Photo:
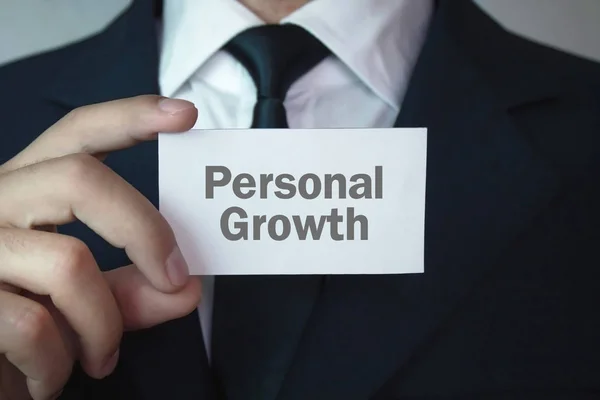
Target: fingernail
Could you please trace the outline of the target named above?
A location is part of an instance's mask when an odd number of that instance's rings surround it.
[[[170,114],[174,114],[182,111],[190,109],[195,107],[194,104],[188,101],[179,99],[163,98],[165,99],[160,100],[158,104],[159,108],[163,111]]]
[[[107,376],[112,373],[116,366],[118,362],[119,358],[119,349],[117,349],[117,350],[108,360],[103,367],[101,373],[103,377]]]
[[[181,286],[185,285],[188,281],[189,275],[189,269],[187,264],[178,246],[177,245],[169,256],[166,263],[167,274],[169,278],[173,285],[177,286]]]

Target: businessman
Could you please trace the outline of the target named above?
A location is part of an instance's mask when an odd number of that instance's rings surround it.
[[[311,399],[591,399],[600,397],[600,261],[600,66],[509,34],[468,0],[220,0],[166,0],[162,3],[137,0],[105,30],[88,39],[0,67],[0,399],[280,400]],[[416,275],[191,277],[170,227],[157,210],[157,132],[181,132],[193,128],[428,127],[425,272]]]

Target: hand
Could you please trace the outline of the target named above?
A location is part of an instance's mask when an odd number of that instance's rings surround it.
[[[22,152],[0,167],[0,399],[52,399],[57,397],[70,376],[74,361],[79,361],[88,375],[100,379],[111,373],[117,364],[122,331],[145,328],[186,315],[195,309],[200,299],[200,281],[190,277],[169,225],[147,199],[100,161],[108,152],[132,146],[140,142],[155,139],[158,132],[181,132],[191,129],[197,117],[197,111],[191,103],[154,96],[140,96],[76,109],[51,127]],[[56,233],[55,226],[79,219],[114,246],[124,248],[134,264],[102,274],[87,246],[78,239]]]

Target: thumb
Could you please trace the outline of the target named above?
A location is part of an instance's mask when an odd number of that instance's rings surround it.
[[[180,291],[168,294],[157,291],[134,264],[111,271],[106,272],[105,277],[119,306],[123,319],[124,328],[129,331],[142,329],[185,316],[192,312],[199,304],[201,297],[201,285],[199,277],[192,277],[187,284]]]
[[[197,110],[192,103],[183,100],[166,98],[154,95],[145,95],[117,100],[81,107],[72,111],[48,129],[26,148],[2,166],[3,170],[9,171],[49,159],[77,153],[86,153],[102,157],[109,152],[128,148],[139,143],[156,139],[158,132],[183,132],[192,128],[198,116]]]

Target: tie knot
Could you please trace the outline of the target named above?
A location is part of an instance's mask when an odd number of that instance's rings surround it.
[[[281,25],[264,25],[248,29],[237,35],[225,45],[224,49],[237,59],[247,70],[251,76],[256,86],[259,98],[270,98],[283,100],[290,86],[299,78],[315,66],[329,54],[329,50],[317,39],[306,30],[296,25],[288,24]]]

